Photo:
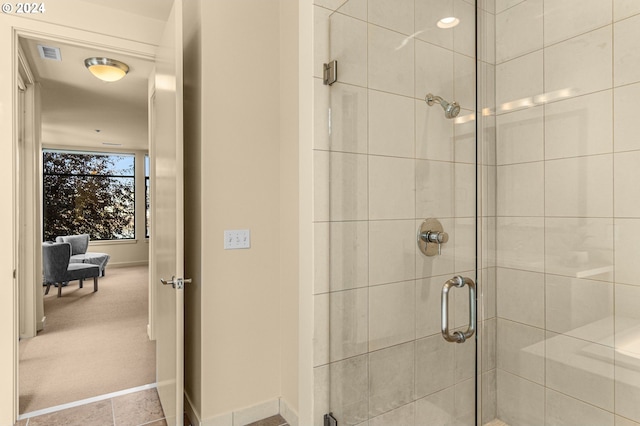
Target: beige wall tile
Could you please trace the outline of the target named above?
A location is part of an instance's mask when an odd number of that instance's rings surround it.
[[[424,99],[428,92],[452,102],[454,93],[453,80],[453,52],[435,45],[434,45],[417,40],[415,47],[415,90],[414,94],[416,98]]]
[[[337,12],[362,20],[367,20],[367,0],[347,0],[337,11]]]
[[[456,163],[454,166],[455,176],[455,217],[475,217],[476,180],[475,175],[476,174],[475,165],[471,164]]]
[[[613,346],[614,323],[613,318],[613,287],[612,283],[551,275],[546,275],[546,310],[546,328],[551,331],[609,346]]]
[[[614,186],[615,203],[614,207],[615,217],[637,218],[640,217],[640,194],[634,182],[640,182],[640,171],[637,166],[640,162],[640,151],[617,153],[614,156],[615,171]]]
[[[628,353],[640,354],[640,311],[638,308],[640,301],[640,287],[621,284],[615,284],[615,341],[616,349],[624,351]]]
[[[572,424],[588,426],[614,426],[614,414],[595,407],[578,400],[554,391],[547,389],[545,395],[545,425],[554,426],[558,426]]]
[[[426,93],[420,96],[423,99],[415,101],[415,114],[416,158],[422,159],[446,161],[453,161],[454,157],[454,121],[443,119],[443,112],[438,105],[429,106],[424,100]]]
[[[545,212],[547,216],[596,217],[613,217],[613,156],[610,154],[549,161],[545,162]]]
[[[561,158],[608,153],[613,151],[613,108],[612,91],[607,90],[592,94],[548,104],[545,107],[544,132],[545,159]]]
[[[440,334],[437,334],[432,336],[416,341],[416,376],[415,380],[416,390],[416,398],[421,398],[447,388],[454,385],[455,351],[455,345],[444,340]]]
[[[640,362],[637,351],[634,353],[618,350],[615,355],[615,375],[616,379],[615,388],[615,403],[616,413],[636,422],[640,422],[640,407],[637,402],[640,398],[640,388],[637,383],[640,383]],[[616,419],[616,425],[623,424],[628,424]],[[627,422],[631,426],[637,423]]]
[[[476,24],[474,3],[463,0],[454,0],[454,16],[458,18],[460,22],[457,26],[453,28],[454,38],[454,51],[470,58],[475,58],[475,28]]]
[[[445,425],[450,424],[454,421],[455,403],[454,387],[451,387],[443,391],[438,392],[416,401],[416,425]]]
[[[503,112],[515,108],[511,104],[524,99],[529,100],[543,92],[543,55],[542,51],[536,51],[501,64],[496,67],[496,106],[498,112]]]
[[[369,218],[373,220],[384,219],[405,219],[414,218],[415,206],[415,160],[391,157],[369,156]]]
[[[540,425],[544,424],[544,398],[545,388],[527,380],[501,370],[497,370],[497,417],[510,425]]]
[[[546,386],[570,396],[609,411],[613,411],[614,403],[614,349],[563,335],[548,332],[546,343]]]
[[[319,343],[315,345],[316,351],[314,365],[321,365],[329,362],[333,362],[366,353],[368,349],[368,327],[367,320],[369,312],[368,307],[368,289],[347,290],[315,296],[316,324],[315,338]]]
[[[350,84],[366,87],[367,83],[367,64],[368,58],[367,31],[367,27],[366,23],[357,19],[338,13],[331,16],[330,21],[330,60],[337,60],[340,68],[340,82]]]
[[[415,281],[410,281],[370,287],[369,292],[369,351],[373,351],[401,343],[407,342],[415,339]]]
[[[372,90],[369,90],[369,154],[384,155],[410,158],[414,157],[414,114],[415,103],[413,99],[405,97]]]
[[[455,16],[454,7],[454,2],[451,0],[446,1],[438,0],[422,0],[415,3],[415,24],[416,38],[441,47],[451,50],[453,49],[453,40],[454,32],[450,30],[437,28],[437,23],[441,18]]]
[[[366,287],[368,283],[368,222],[364,221],[357,222],[336,222],[330,223],[326,222],[314,224],[314,286],[316,294],[331,291],[335,291],[359,287]]]
[[[589,218],[547,218],[545,232],[545,252],[546,272],[554,274],[613,282],[613,219]]]
[[[368,12],[369,22],[391,30],[399,32],[405,35],[410,35],[414,33],[414,21],[413,17],[414,11],[414,0],[368,0]]]
[[[369,382],[369,417],[374,417],[380,414],[411,402],[414,398],[415,369],[414,364],[415,349],[413,341],[405,344],[370,353],[369,358],[370,367]]]
[[[415,241],[416,229],[414,229],[415,221],[411,220],[394,221],[371,221],[369,229],[369,284],[373,285],[410,280],[415,277],[415,254],[417,245]]]
[[[496,33],[500,36],[496,38],[496,61],[498,64],[506,61],[541,49],[543,44],[543,0],[529,0],[518,4],[500,13],[496,17]]]
[[[545,324],[544,312],[545,304],[545,279],[543,274],[515,269],[497,268],[496,286],[497,292],[497,311],[498,317],[518,322],[532,326],[543,328]]]
[[[462,108],[470,111],[475,109],[476,99],[475,80],[475,69],[476,65],[475,60],[471,57],[456,53],[454,56],[454,98],[451,102],[454,100],[458,102]]]
[[[505,320],[499,318],[497,322],[497,368],[542,385],[545,383],[545,335],[543,329],[532,327],[511,321]]]
[[[497,214],[500,216],[543,216],[545,203],[544,194],[544,163],[540,162],[524,163],[497,167]]]
[[[621,19],[624,19],[633,15],[640,14],[640,5],[637,1],[633,0],[613,0],[613,8],[614,20],[617,21]]]
[[[640,219],[623,219],[617,218],[615,221],[615,279],[617,283],[624,283],[634,285],[640,285],[638,278],[640,271],[637,255],[640,251],[640,240],[637,235],[640,235]]]
[[[367,197],[367,157],[363,155],[336,153],[332,153],[321,151],[314,151],[314,221],[341,220],[368,220]]]
[[[415,409],[415,403],[411,403],[371,419],[369,422],[369,426],[387,426],[391,424],[406,425],[414,425]]]
[[[570,89],[573,94],[584,94],[611,88],[612,68],[612,41],[611,26],[602,28],[551,46],[544,50],[544,68],[545,92]]]
[[[451,163],[435,161],[421,160],[416,160],[416,210],[415,217],[422,218],[448,218],[454,216],[454,165]]]
[[[613,60],[614,66],[614,83],[616,86],[640,81],[640,43],[639,38],[640,16],[637,15],[614,24],[614,39],[615,47]]]
[[[564,0],[560,2],[549,0],[544,0],[544,41],[546,46],[556,43],[601,27],[612,23],[612,3],[598,0]]]
[[[501,165],[528,162],[539,161],[543,160],[544,154],[544,124],[543,115],[544,111],[542,107],[527,108],[522,110],[500,115],[496,118],[497,132],[497,164]]]
[[[638,112],[637,100],[640,95],[640,83],[619,87],[614,90],[614,108],[615,112],[614,121],[614,147],[616,152],[634,150],[640,149],[640,138],[637,137],[640,131],[640,120],[637,120]]]
[[[372,25],[369,25],[368,39],[369,43],[369,79],[368,83],[370,88],[401,95],[411,96],[413,92],[414,78],[414,40],[395,32]]]
[[[502,267],[525,270],[540,272],[544,272],[544,242],[541,236],[545,231],[544,218],[518,217],[498,217],[496,222],[497,244],[497,250],[496,254],[497,266]]]

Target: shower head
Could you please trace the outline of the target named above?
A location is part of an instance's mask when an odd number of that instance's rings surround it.
[[[436,103],[440,104],[444,110],[445,114],[445,117],[449,119],[454,118],[458,115],[460,111],[460,107],[458,103],[454,101],[454,102],[450,103],[446,101],[439,96],[436,96],[430,93],[426,95],[425,100],[428,105],[431,106]]]

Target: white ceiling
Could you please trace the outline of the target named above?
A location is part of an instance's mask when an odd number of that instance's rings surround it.
[[[111,148],[121,150],[148,149],[147,131],[147,104],[148,78],[153,66],[151,61],[91,48],[43,40],[21,39],[21,44],[33,73],[42,88],[42,141],[45,146],[64,146],[88,149],[106,149]],[[166,21],[174,0],[81,0],[88,3],[117,9],[137,15]],[[130,71],[122,80],[112,83],[105,83],[92,76],[84,66],[84,59],[95,56],[117,59],[129,65]],[[38,44],[60,48],[62,61],[41,58],[37,48]],[[115,147],[103,143],[122,144]]]

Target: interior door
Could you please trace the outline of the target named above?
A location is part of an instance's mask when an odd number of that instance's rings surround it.
[[[164,286],[159,280],[151,284],[156,286],[156,314],[157,382],[161,403],[169,426],[183,425],[183,357],[184,291],[181,286],[184,269],[183,212],[183,166],[182,37],[182,0],[176,0],[166,25],[158,51],[156,61],[155,141],[151,151],[151,158],[155,172],[155,184],[154,233],[151,239],[154,255],[152,266],[155,270],[153,276],[163,279],[169,284]]]

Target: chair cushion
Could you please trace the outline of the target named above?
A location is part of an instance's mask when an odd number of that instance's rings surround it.
[[[72,263],[68,265],[67,273],[68,281],[72,281],[82,279],[97,277],[99,277],[100,273],[100,267],[96,265],[88,264]]]
[[[83,254],[87,252],[89,241],[89,234],[81,234],[79,235],[60,236],[56,237],[56,242],[66,242],[71,244],[72,255]]]

